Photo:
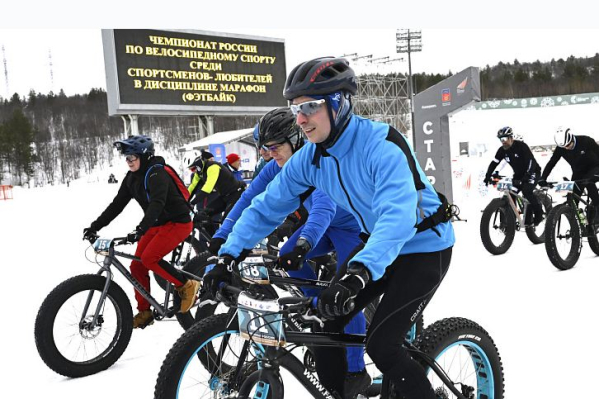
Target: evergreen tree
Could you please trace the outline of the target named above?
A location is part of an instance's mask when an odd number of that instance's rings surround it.
[[[0,184],[2,184],[2,182],[4,174],[4,167],[7,154],[7,139],[4,132],[5,130],[3,124],[0,124]]]
[[[31,124],[20,108],[18,108],[13,111],[12,117],[4,124],[4,132],[5,144],[8,150],[7,158],[9,163],[14,166],[13,172],[17,175],[19,185],[23,185],[23,178],[29,179],[33,172],[33,152],[32,148],[33,140],[33,129]]]

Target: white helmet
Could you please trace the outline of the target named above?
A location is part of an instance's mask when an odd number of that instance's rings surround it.
[[[557,146],[559,147],[563,147],[563,148],[569,145],[573,140],[573,134],[571,133],[570,128],[567,128],[559,127],[555,133],[554,136],[554,140]]]

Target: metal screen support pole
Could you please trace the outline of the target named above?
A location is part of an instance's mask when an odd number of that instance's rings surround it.
[[[206,117],[207,121],[208,135],[213,135],[214,133],[214,117],[211,115],[207,115]]]
[[[121,115],[122,121],[123,119],[124,127],[124,131],[123,131],[126,137],[129,136],[130,128],[128,121],[128,120],[127,116]]]
[[[134,135],[139,135],[138,120],[138,115],[129,115],[131,126],[131,134]]]

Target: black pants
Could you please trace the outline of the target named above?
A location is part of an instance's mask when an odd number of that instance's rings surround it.
[[[530,175],[526,175],[521,181],[521,191],[523,195],[528,201],[530,205],[533,212],[527,212],[525,216],[526,217],[525,224],[528,225],[532,224],[534,215],[540,215],[539,218],[543,213],[543,209],[541,204],[537,197],[533,194],[536,186],[537,179],[539,178],[539,173],[536,172]]]
[[[348,315],[326,323],[322,331],[341,332],[350,319],[376,298],[384,294],[368,329],[366,351],[379,370],[391,379],[399,393],[406,399],[435,399],[434,393],[422,367],[412,359],[402,344],[410,327],[421,314],[432,297],[446,273],[450,263],[452,247],[442,251],[429,253],[419,253],[399,256],[387,269],[383,277],[368,284],[355,299],[356,309]],[[344,396],[344,382],[347,371],[346,357],[342,348],[313,347],[317,372],[322,385]],[[345,274],[346,264],[338,272],[335,281]]]

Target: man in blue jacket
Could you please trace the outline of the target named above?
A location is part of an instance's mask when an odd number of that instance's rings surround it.
[[[280,250],[279,265],[288,271],[289,276],[312,279],[316,279],[316,275],[305,260],[324,255],[335,249],[339,267],[360,242],[360,229],[355,219],[351,214],[336,206],[326,194],[320,190],[309,189],[302,197],[304,205],[309,212],[305,223],[291,235]],[[222,245],[227,240],[244,210],[249,207],[253,199],[265,191],[269,183],[274,180],[294,153],[305,144],[301,129],[295,123],[295,117],[288,107],[274,109],[264,115],[259,124],[259,145],[268,151],[273,160],[266,165],[242,195],[210,242],[209,250],[216,255]],[[348,374],[345,385],[346,390],[351,396],[355,396],[369,386],[370,378],[365,369],[362,347],[347,348]],[[360,311],[350,322],[345,329],[346,333],[365,334],[366,324],[364,315]],[[306,296],[317,296],[320,291],[313,289],[304,289]]]
[[[345,59],[326,57],[304,62],[292,70],[285,83],[284,94],[299,125],[310,142],[294,155],[261,195],[257,196],[239,219],[225,244],[221,247],[219,263],[205,278],[203,282],[215,292],[219,282],[231,279],[228,270],[242,249],[250,247],[276,226],[279,221],[299,205],[299,196],[310,187],[315,187],[325,192],[340,207],[350,212],[358,221],[365,243],[358,246],[340,270],[332,286],[322,292],[318,301],[319,313],[335,319],[325,324],[325,331],[340,331],[345,322],[376,297],[383,296],[367,332],[366,350],[379,370],[391,379],[399,397],[410,399],[437,399],[422,367],[414,361],[402,345],[405,334],[431,299],[449,267],[454,237],[447,201],[432,188],[403,135],[390,126],[353,115],[351,98],[357,91],[356,76]],[[325,387],[344,397],[345,356],[339,348],[318,348],[315,352],[316,365],[320,380]]]

